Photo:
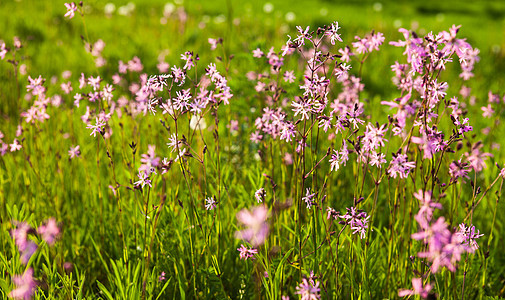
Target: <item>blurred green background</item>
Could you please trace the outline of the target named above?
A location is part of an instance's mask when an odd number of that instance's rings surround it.
[[[396,30],[400,27],[415,30],[421,34],[431,31],[447,30],[452,24],[461,25],[460,37],[467,37],[470,43],[481,50],[482,61],[477,74],[487,76],[494,72],[505,72],[505,1],[321,1],[238,1],[228,0],[206,1],[162,1],[158,0],[114,1],[84,1],[86,10],[85,27],[78,14],[72,21],[65,18],[65,1],[22,0],[1,0],[0,5],[0,39],[12,44],[13,36],[20,37],[25,47],[24,53],[29,74],[47,76],[60,75],[62,68],[87,73],[93,71],[92,57],[86,54],[80,36],[88,35],[90,41],[102,39],[106,44],[103,56],[110,62],[106,67],[112,75],[117,69],[117,59],[128,60],[136,55],[142,58],[147,73],[155,73],[156,60],[162,50],[168,49],[167,61],[178,58],[179,54],[189,49],[201,54],[208,49],[207,37],[225,37],[225,44],[230,53],[240,56],[258,46],[268,47],[284,45],[288,34],[294,35],[296,25],[321,25],[336,21],[340,23],[344,43],[350,43],[356,34],[362,35],[372,30],[385,32],[386,42],[402,38]],[[0,88],[2,102],[9,91],[5,85],[6,73],[2,70]],[[503,78],[489,84],[490,89],[503,86]],[[186,21],[180,21],[180,10],[186,14]],[[0,69],[7,68],[6,63],[1,63]],[[395,48],[388,45],[382,48]]]

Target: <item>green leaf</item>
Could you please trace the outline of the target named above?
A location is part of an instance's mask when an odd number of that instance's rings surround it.
[[[100,290],[105,294],[106,298],[110,300],[114,300],[114,299],[111,294],[103,284],[98,281],[97,280],[97,284]]]

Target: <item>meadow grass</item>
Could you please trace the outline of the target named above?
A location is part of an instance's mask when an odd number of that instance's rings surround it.
[[[123,1],[113,1],[116,10],[107,16],[102,1],[84,1],[83,17],[65,18],[64,1],[12,1],[0,4],[0,37],[11,49],[0,63],[0,129],[6,146],[18,139],[22,149],[0,156],[0,196],[2,200],[0,242],[0,293],[4,299],[16,286],[14,276],[33,270],[37,285],[33,299],[194,299],[295,298],[307,288],[318,288],[321,298],[369,299],[398,298],[400,290],[412,288],[412,278],[422,278],[423,284],[432,286],[431,294],[443,299],[503,297],[505,282],[505,255],[501,248],[504,234],[504,205],[501,199],[503,153],[501,145],[503,106],[505,39],[503,35],[505,4],[498,2],[425,1],[412,3],[363,1],[342,3],[327,1],[299,2],[271,1],[272,11],[261,1],[243,2],[229,1],[180,3],[167,6],[165,1],[137,1],[126,15],[119,14]],[[393,135],[396,110],[380,103],[405,96],[392,82],[394,61],[407,65],[403,50],[388,44],[403,39],[398,27],[416,30],[420,36],[448,29],[454,24],[463,26],[457,35],[481,50],[472,80],[462,81],[456,55],[445,71],[428,78],[448,82],[447,96],[432,111],[440,114],[435,127],[445,133],[446,148],[427,159],[421,143],[412,142],[412,136],[422,136],[423,130],[414,131],[416,116],[412,116],[402,138]],[[292,104],[302,100],[303,75],[311,55],[309,43],[285,58],[279,53],[290,35],[293,39],[299,34],[295,26],[316,28],[339,21],[342,42],[334,46],[326,42],[320,49],[338,55],[337,50],[372,32],[384,32],[385,40],[379,50],[353,58],[349,74],[360,77],[365,88],[353,99],[364,106],[362,126],[349,126],[350,115],[343,114],[345,130],[332,136],[317,125],[325,114],[312,112],[307,119],[293,113]],[[458,269],[434,268],[432,259],[419,257],[432,246],[411,237],[421,229],[415,217],[420,209],[418,191],[433,193],[433,201],[442,206],[429,221],[444,217],[452,235],[460,224],[475,225],[483,235],[475,252],[466,248],[454,262]],[[160,59],[172,66],[185,66],[180,57],[187,50],[199,55],[197,66],[188,70],[184,86],[166,78],[169,86],[155,93],[160,98],[153,115],[129,88],[146,86],[149,76],[161,73],[157,68]],[[223,99],[208,102],[199,113],[161,107],[162,102],[180,97],[175,93],[187,88],[195,100],[201,86],[218,95],[225,90],[221,82],[209,82],[208,67],[213,62],[233,95],[228,106]],[[102,77],[101,90],[118,72],[118,61],[127,62],[138,56],[144,68],[139,72],[129,70],[114,87],[112,100],[89,101],[85,96],[78,107],[74,103],[74,93],[93,93],[91,86],[78,89],[80,75]],[[358,159],[368,123],[387,126],[387,144],[380,147],[387,161],[380,169]],[[266,107],[284,111],[285,125],[297,128],[293,142],[262,131],[257,123]],[[27,90],[28,78],[45,77],[47,120],[28,123],[23,115],[40,97]],[[449,176],[450,164],[460,159],[470,163],[474,148],[493,157],[479,156],[488,166],[482,170],[470,169],[466,179]],[[22,222],[30,225],[29,238],[38,249],[26,262],[13,232]],[[416,166],[405,178],[392,178],[390,163],[401,149]],[[340,68],[335,63],[321,66],[330,80],[326,96],[332,101],[345,92],[330,68]],[[451,118],[451,97],[459,97],[461,119],[468,117],[473,130],[464,134]],[[272,62],[251,55],[257,47],[267,54],[272,46],[283,60],[280,73],[273,71]],[[346,208],[362,208],[369,217],[366,228],[345,221]],[[59,231],[55,242],[48,241],[41,231],[51,217],[57,221]],[[351,153],[346,164],[338,153],[339,168],[332,170],[333,153],[342,149],[345,141]],[[490,91],[499,95],[490,119],[482,116]],[[95,44],[100,38],[106,45],[96,56],[85,50],[85,43]],[[155,166],[156,174],[146,169],[151,184],[141,182],[139,168]],[[236,248],[257,249],[252,259],[242,260]],[[106,121],[102,131],[90,136],[96,117]],[[294,70],[295,82],[284,82],[282,72]],[[64,94],[59,84],[72,81],[73,92]],[[80,145],[80,157],[69,158],[69,148]],[[208,38],[220,38],[224,41],[211,51]],[[258,144],[249,139],[256,130],[265,136]],[[471,98],[460,95],[461,86],[471,86]],[[263,220],[259,210],[247,215],[255,206],[268,208]],[[14,52],[13,36],[19,37],[23,47]],[[255,193],[262,187],[265,191],[259,204]],[[328,206],[341,213],[327,217]],[[266,224],[269,235],[256,237]],[[365,228],[364,235],[353,234],[354,228]],[[253,239],[244,231],[252,223]],[[100,57],[107,61],[103,67],[94,62]],[[272,89],[256,89],[259,81]],[[209,201],[215,201],[215,209],[205,209]],[[62,71],[71,71],[71,76],[64,80]],[[178,142],[167,146],[174,133]],[[82,120],[89,106],[89,117]]]

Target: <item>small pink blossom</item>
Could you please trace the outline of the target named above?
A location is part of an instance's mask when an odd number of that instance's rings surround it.
[[[132,72],[136,72],[139,73],[143,70],[143,66],[139,57],[135,56],[132,60],[128,61],[127,65],[127,69]],[[121,63],[123,62],[120,62],[120,67],[119,73],[126,73],[126,71],[125,70],[121,68]],[[123,71],[125,72],[122,72]]]
[[[303,277],[302,283],[299,284],[296,288],[297,291],[294,293],[301,295],[301,300],[315,300],[320,299],[320,294],[319,281],[315,281],[315,285],[310,284],[305,277],[304,279]]]
[[[218,44],[222,43],[224,41],[221,38],[217,39],[212,38],[208,38],[208,42],[211,46],[210,50],[214,50],[216,49]]]
[[[42,237],[42,238],[47,244],[52,245],[59,234],[60,230],[54,218],[50,218],[46,223],[45,225],[42,225],[38,227],[37,231]]]
[[[458,230],[455,234],[456,238],[464,245],[469,247],[469,252],[473,252],[479,248],[478,244],[477,244],[476,240],[484,235],[479,233],[481,232],[472,225],[467,227],[465,223],[461,223]]]
[[[12,230],[11,234],[17,247],[20,252],[20,258],[23,264],[27,264],[31,257],[37,249],[37,245],[32,241],[28,239],[28,234],[34,232],[30,225],[24,222],[22,222],[17,225],[17,228]]]
[[[96,116],[96,121],[95,125],[88,124],[86,128],[88,129],[92,129],[92,131],[90,135],[93,135],[93,137],[96,137],[96,133],[100,133],[101,134],[103,130],[103,128],[106,124],[106,123],[102,121],[97,117]]]
[[[92,86],[94,91],[98,90],[100,88],[100,84],[101,80],[100,76],[95,77],[91,76],[88,79],[88,84]]]
[[[398,175],[403,179],[407,178],[411,169],[415,168],[415,162],[409,162],[406,154],[398,154],[397,156],[393,155],[393,158],[390,164],[388,171],[390,177],[396,178]]]
[[[258,203],[262,203],[266,196],[266,192],[264,188],[260,188],[255,192],[254,196]]]
[[[306,203],[307,207],[307,209],[311,209],[311,208],[314,204],[314,198],[316,195],[316,193],[312,193],[310,192],[310,188],[307,188],[305,197],[302,197],[302,201],[304,201]]]
[[[481,142],[477,142],[472,146],[471,151],[470,153],[466,152],[464,155],[466,156],[467,160],[472,168],[477,172],[479,172],[486,168],[487,166],[485,162],[488,158],[488,157],[492,157],[494,156],[490,153],[485,152],[481,152],[481,148],[484,146]]]
[[[205,203],[206,210],[212,210],[217,207],[216,206],[217,202],[215,201],[214,197],[209,197],[205,199],[206,205]]]
[[[38,247],[36,243],[32,241],[28,241],[27,240],[25,249],[20,252],[20,259],[22,263],[26,265],[29,261],[30,259],[36,251]]]
[[[245,229],[235,233],[235,237],[241,239],[248,241],[252,245],[256,247],[264,243],[269,231],[269,226],[266,221],[268,217],[268,209],[263,205],[255,207],[250,211],[245,208],[238,212],[236,216],[239,223],[245,225]]]
[[[128,70],[128,65],[123,62],[124,61],[119,60],[118,65],[118,72],[121,74],[126,74]]]
[[[36,290],[37,285],[33,277],[33,268],[28,268],[22,276],[18,275],[13,276],[12,280],[17,287],[9,293],[9,297],[16,299],[21,299],[26,300],[31,299],[34,294]]]
[[[253,57],[258,58],[262,57],[265,54],[260,50],[262,49],[258,48],[254,50],[253,51]]]
[[[340,215],[340,218],[344,219],[346,224],[350,226],[353,234],[360,233],[360,237],[361,239],[365,238],[367,229],[369,228],[369,224],[368,224],[370,217],[365,211],[353,207],[349,208],[346,208],[347,212],[345,215]]]
[[[414,295],[419,295],[423,298],[427,298],[428,297],[428,293],[431,291],[432,287],[429,283],[423,287],[422,280],[422,278],[413,278],[412,281],[413,290],[404,289],[400,289],[398,296],[401,297],[409,296]]]
[[[254,248],[250,248],[250,249],[241,244],[241,247],[236,249],[241,253],[239,255],[241,260],[242,259],[247,260],[248,258],[255,259],[254,255],[258,253],[258,250]]]
[[[453,180],[457,180],[459,178],[470,178],[467,174],[471,171],[468,163],[462,162],[461,159],[460,160],[451,162],[449,166],[449,173]]]
[[[152,187],[151,182],[150,178],[149,180],[149,176],[146,172],[142,171],[139,171],[138,176],[139,180],[136,182],[134,182],[134,186],[144,188],[145,185],[149,185],[149,187]]]
[[[29,225],[25,222],[20,222],[22,223],[18,223],[16,228],[12,230],[11,231],[12,238],[13,238],[16,245],[20,251],[22,251],[27,247],[28,237],[28,233],[33,230],[30,225]]]
[[[22,149],[22,145],[21,144],[18,140],[19,139],[14,139],[13,143],[9,145],[10,147],[10,152],[14,152],[19,150]]]
[[[415,193],[413,194],[414,198],[419,201],[420,208],[416,216],[414,217],[419,224],[420,224],[421,228],[428,228],[432,218],[435,209],[442,209],[442,204],[432,201],[433,197],[431,191],[423,191],[420,189]]]
[[[492,104],[489,104],[486,106],[481,107],[482,112],[483,110],[482,116],[486,118],[488,118],[492,117],[495,111],[493,109],[491,105]]]
[[[239,124],[238,120],[232,120],[231,119],[230,124],[227,125],[227,129],[228,127],[230,131],[230,133],[237,133],[239,129]]]
[[[160,73],[167,73],[169,71],[170,65],[167,63],[163,61],[162,61],[157,64],[157,67]]]
[[[142,154],[140,159],[141,165],[138,170],[144,172],[148,175],[154,172],[155,168],[159,166],[160,164],[161,158],[156,156],[156,146],[154,145],[148,145],[148,149],[147,154]]]
[[[0,155],[3,156],[7,153],[9,148],[8,144],[1,142],[0,143]]]
[[[46,79],[42,78],[39,74],[39,77],[34,79],[32,79],[29,75],[28,78],[29,84],[26,86],[27,90],[27,91],[31,91],[32,95],[34,95],[35,96],[44,94],[46,90],[43,84],[45,80]]]
[[[341,54],[340,60],[343,62],[347,62],[346,63],[350,62],[350,57],[355,55],[351,51],[351,50],[349,46],[344,47],[346,48],[342,48],[337,51]]]
[[[293,83],[296,78],[294,74],[294,71],[290,70],[292,71],[285,71],[284,75],[283,73],[283,78],[285,82]]]
[[[6,47],[6,44],[4,42],[0,41],[0,59],[2,59],[3,60],[8,51]]]
[[[71,19],[73,18],[76,11],[77,11],[77,7],[75,3],[73,2],[69,3],[71,4],[66,3],[64,4],[67,9],[67,11],[64,17],[69,17],[67,18]]]
[[[291,154],[289,153],[285,153],[284,157],[283,158],[284,163],[287,165],[292,165],[293,163],[293,158]]]
[[[79,148],[81,147],[78,145],[74,147],[70,147],[70,150],[68,151],[70,159],[77,158],[75,157],[80,157],[80,153],[81,153]]]
[[[331,24],[331,25],[327,30],[325,34],[330,37],[330,41],[332,45],[335,45],[335,41],[343,42],[340,36],[341,35],[337,33],[340,28],[338,24],[339,23],[335,21],[335,22]]]

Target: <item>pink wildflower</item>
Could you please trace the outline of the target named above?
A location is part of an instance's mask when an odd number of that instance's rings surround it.
[[[455,234],[456,236],[462,244],[469,247],[469,252],[473,252],[479,248],[478,243],[477,245],[476,239],[477,239],[484,235],[479,233],[481,232],[472,225],[467,227],[466,224],[462,223],[460,224],[459,225],[459,229]]]
[[[166,280],[165,276],[166,274],[166,273],[162,271],[158,279],[159,282]]]
[[[335,171],[333,170],[338,171],[338,170],[340,166],[340,162],[339,153],[338,151],[334,149],[334,153],[331,154],[331,157],[329,161],[330,163],[330,172]]]
[[[28,268],[22,276],[14,275],[12,279],[17,288],[13,290],[9,293],[9,297],[16,299],[21,299],[26,300],[31,299],[34,294],[36,290],[37,285],[33,278],[33,268]]]
[[[327,219],[330,220],[328,219],[332,218],[336,220],[337,220],[339,216],[340,218],[340,213],[334,209],[330,207],[327,207]]]
[[[296,78],[294,74],[294,71],[290,70],[292,71],[285,71],[284,75],[283,73],[283,78],[285,82],[293,83]]]
[[[156,146],[154,145],[148,145],[148,149],[147,154],[142,154],[141,157],[140,162],[142,163],[138,170],[144,172],[149,175],[149,174],[154,172],[155,168],[159,166],[160,164],[160,157],[157,157],[155,151]]]
[[[320,293],[319,295],[320,290],[319,285],[319,281],[315,281],[315,285],[309,284],[309,283],[306,278],[303,278],[302,283],[301,283],[296,287],[296,291],[297,290],[295,294],[297,294],[301,295],[301,300],[315,300],[320,299]]]
[[[432,273],[436,273],[441,267],[445,267],[453,273],[456,269],[456,262],[460,261],[462,253],[471,251],[469,247],[461,243],[461,237],[450,232],[448,228],[448,224],[445,221],[444,217],[439,217],[435,223],[429,225],[429,227],[423,228],[420,232],[412,234],[411,237],[417,240],[421,240],[428,245],[427,251],[418,253],[418,256],[422,258],[426,258],[433,263],[430,267]]]
[[[252,51],[253,53],[253,57],[258,58],[262,57],[265,54],[259,49],[261,48],[258,48]]]
[[[341,61],[346,63],[350,62],[350,56],[353,56],[354,54],[353,52],[352,54],[350,47],[348,46],[344,47],[346,48],[342,48],[338,50],[341,56],[340,59]]]
[[[398,175],[403,179],[407,178],[411,169],[415,168],[415,162],[409,162],[406,154],[398,154],[397,156],[393,155],[393,158],[390,164],[390,166],[388,170],[390,177],[396,178]]]
[[[25,86],[27,87],[27,91],[31,91],[32,95],[37,96],[35,95],[40,95],[44,94],[46,89],[43,86],[45,79],[43,78],[39,75],[39,77],[34,79],[32,79],[29,75],[28,77],[29,85]]]
[[[465,155],[471,167],[477,172],[479,172],[483,170],[483,169],[487,167],[487,166],[485,162],[489,156],[490,157],[494,156],[490,153],[485,152],[481,152],[481,147],[482,149],[483,145],[481,142],[478,142],[472,146],[471,151],[470,153],[466,152]]]
[[[62,83],[60,86],[63,91],[65,94],[69,94],[73,89],[72,88],[71,83],[70,81],[66,83]]]
[[[488,118],[492,117],[495,111],[493,109],[491,105],[492,104],[489,104],[486,106],[481,107],[482,112],[483,110],[482,116],[486,118]]]
[[[389,140],[383,138],[388,129],[384,123],[381,127],[376,127],[369,123],[368,122],[362,141],[363,146],[363,150],[367,152],[373,150],[375,150],[386,145],[384,142]]]
[[[221,37],[220,39],[208,38],[208,42],[211,46],[210,50],[214,50],[216,49],[218,44],[223,42],[222,41]]]
[[[241,244],[241,247],[236,249],[241,253],[239,255],[241,260],[242,259],[247,260],[248,258],[255,259],[254,255],[258,253],[258,250],[253,248],[250,248],[250,249]]]
[[[341,35],[337,33],[340,28],[338,24],[338,22],[334,21],[336,22],[332,23],[330,28],[326,31],[326,35],[330,37],[330,41],[332,45],[335,45],[335,41],[343,42],[340,36]]]
[[[432,191],[424,191],[424,193],[421,189],[417,192],[412,195],[419,201],[420,207],[419,211],[415,217],[416,221],[420,224],[421,228],[428,228],[435,209],[442,209],[442,204],[432,201]]]
[[[47,244],[52,245],[60,232],[60,230],[54,218],[50,218],[46,223],[45,225],[42,225],[38,227],[37,231],[42,237],[42,238]]]
[[[27,264],[31,257],[35,252],[38,246],[32,241],[28,239],[28,234],[35,231],[26,223],[22,222],[17,225],[17,228],[12,230],[11,234],[17,247],[20,252],[20,258],[23,264]]]
[[[236,133],[239,129],[239,124],[238,120],[232,120],[231,119],[230,124],[227,125],[227,129],[228,127],[231,133]]]
[[[0,59],[2,59],[3,60],[8,51],[6,47],[6,44],[4,42],[0,41]]]
[[[135,185],[133,186],[137,187],[142,186],[143,189],[145,185],[149,185],[149,187],[152,187],[151,182],[150,178],[149,180],[149,175],[145,172],[141,171],[140,170],[138,174],[139,180],[133,184]]]
[[[70,147],[70,150],[68,152],[71,160],[72,159],[78,157],[80,157],[80,148],[79,150],[80,146],[78,145],[74,147]]]
[[[254,195],[256,200],[257,200],[258,203],[264,202],[262,201],[264,200],[266,196],[266,192],[264,188],[259,188],[255,193]]]
[[[353,234],[360,233],[360,238],[362,239],[365,237],[366,231],[368,228],[368,223],[370,216],[366,215],[368,214],[362,210],[358,210],[353,207],[347,208],[347,212],[345,215],[341,215],[340,218],[344,219],[344,223],[350,226]]]
[[[217,202],[215,201],[214,197],[209,197],[205,199],[206,203],[205,205],[206,209],[207,210],[213,210],[216,206]]]
[[[106,123],[102,121],[97,117],[96,116],[96,121],[95,125],[88,124],[86,128],[88,129],[92,129],[92,131],[90,135],[93,135],[93,137],[96,137],[96,133],[100,133],[101,134],[103,130],[103,128],[106,124]]]
[[[131,71],[132,72],[136,72],[138,73],[142,71],[143,70],[143,66],[140,59],[136,55],[132,60],[128,61],[127,65],[127,69]],[[122,71],[120,68],[119,73],[122,73],[123,70]]]
[[[422,280],[422,278],[413,278],[412,281],[413,290],[403,289],[400,290],[398,296],[401,297],[409,296],[414,295],[419,295],[423,298],[427,298],[428,297],[428,293],[431,291],[432,287],[429,283],[423,287]]]
[[[10,152],[14,152],[20,150],[22,147],[21,143],[17,140],[19,139],[14,139],[13,143],[9,145],[10,147]]]
[[[314,204],[314,198],[316,194],[317,193],[310,193],[310,188],[307,188],[306,191],[306,196],[304,197],[302,197],[302,201],[304,201],[306,203],[307,207],[307,209],[311,209],[311,208]]]
[[[469,176],[467,175],[470,171],[469,164],[467,163],[462,162],[461,159],[460,160],[451,162],[450,166],[449,167],[449,173],[451,176],[453,180],[457,180],[459,178],[469,178]]]
[[[268,209],[263,205],[255,207],[250,211],[245,208],[238,212],[236,216],[239,222],[247,227],[244,230],[235,232],[235,236],[237,238],[242,239],[247,241],[256,247],[264,243],[269,231],[269,226],[266,221],[268,217]]]
[[[77,11],[77,7],[75,3],[73,2],[69,3],[71,4],[65,3],[64,4],[67,9],[67,11],[64,17],[69,17],[67,18],[71,19],[73,18],[76,11]]]

